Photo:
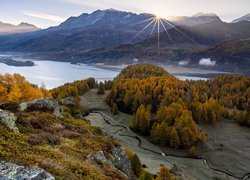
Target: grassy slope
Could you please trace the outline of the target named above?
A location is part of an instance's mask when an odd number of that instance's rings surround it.
[[[111,148],[117,144],[102,134],[102,131],[98,128],[90,126],[89,122],[85,120],[74,119],[70,118],[57,118],[51,114],[40,112],[18,112],[16,114],[18,118],[17,123],[20,133],[11,132],[1,125],[0,126],[0,159],[11,161],[31,167],[39,167],[43,168],[54,175],[58,179],[110,179],[113,177],[120,177],[120,175],[104,165],[101,169],[96,167],[87,159],[87,155],[102,150],[107,154],[109,153]]]

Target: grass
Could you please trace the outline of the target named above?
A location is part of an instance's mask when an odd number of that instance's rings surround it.
[[[92,127],[88,121],[80,119],[66,118],[58,118],[49,113],[32,111],[34,112],[17,112],[16,115],[18,118],[17,123],[20,133],[11,132],[0,124],[0,159],[13,162],[31,167],[40,167],[51,173],[58,179],[111,179],[115,177],[119,177],[118,173],[106,166],[102,168],[97,167],[88,160],[87,156],[92,153],[102,150],[105,154],[109,154],[112,148],[118,144],[104,136],[100,128]]]

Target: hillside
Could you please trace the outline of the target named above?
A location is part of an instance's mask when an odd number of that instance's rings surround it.
[[[214,61],[216,61],[216,66],[218,69],[241,73],[248,75],[249,75],[250,69],[250,40],[249,38],[247,39],[242,39],[224,42],[217,45],[208,49],[197,52],[192,53],[190,56],[190,64],[194,65],[198,65],[201,58],[209,58]]]

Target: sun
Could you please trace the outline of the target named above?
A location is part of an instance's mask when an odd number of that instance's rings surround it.
[[[163,19],[159,16],[157,15],[156,14],[155,19],[158,20]]]

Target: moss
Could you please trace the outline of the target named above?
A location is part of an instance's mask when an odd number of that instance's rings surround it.
[[[16,113],[18,119],[16,123],[20,131],[20,133],[11,132],[0,124],[0,158],[7,161],[11,161],[31,167],[36,166],[44,168],[47,171],[51,173],[58,179],[108,179],[118,173],[107,167],[102,170],[92,164],[88,161],[87,157],[90,153],[94,153],[101,150],[106,153],[110,153],[112,147],[116,146],[116,143],[104,136],[100,129],[90,126],[90,124],[87,120],[68,118],[59,118],[49,113],[32,111],[34,112],[20,112]]]

